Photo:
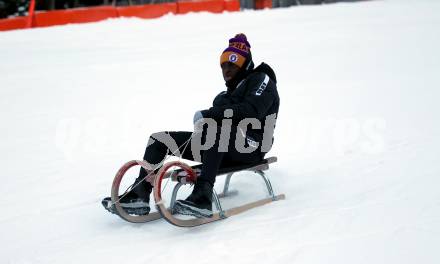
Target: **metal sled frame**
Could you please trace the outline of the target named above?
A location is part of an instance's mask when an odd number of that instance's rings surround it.
[[[155,178],[153,191],[157,212],[153,212],[145,216],[135,216],[127,214],[117,201],[119,185],[123,175],[130,168],[138,164],[147,170],[148,166],[145,161],[132,161],[127,163],[120,169],[115,177],[112,188],[112,198],[119,216],[127,221],[135,223],[141,223],[156,220],[162,217],[171,224],[183,227],[191,227],[200,225],[223,219],[246,211],[256,207],[261,206],[274,201],[285,199],[285,194],[275,195],[270,181],[263,171],[269,170],[269,164],[273,163],[277,161],[277,157],[270,157],[255,165],[246,165],[220,169],[217,176],[226,175],[225,182],[222,193],[218,194],[214,191],[213,194],[213,202],[217,211],[209,218],[197,218],[185,219],[176,218],[172,209],[176,201],[177,194],[182,185],[189,184],[186,177],[179,177],[177,171],[185,170],[190,175],[195,175],[194,169],[201,165],[191,167],[184,163],[179,161],[170,162],[163,165]],[[266,185],[269,197],[226,210],[222,208],[220,200],[221,198],[235,194],[237,192],[229,191],[230,181],[235,172],[248,171],[256,173],[262,178]],[[161,196],[161,190],[162,180],[171,177],[172,181],[177,182],[173,190],[169,208],[166,207],[165,202]],[[181,169],[168,171],[172,167],[178,167]]]

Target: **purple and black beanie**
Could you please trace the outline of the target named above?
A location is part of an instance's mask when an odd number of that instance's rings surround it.
[[[245,62],[252,59],[250,50],[251,46],[247,40],[246,34],[241,33],[232,38],[229,41],[229,47],[225,49],[221,55],[220,60],[220,65],[225,62],[230,62],[236,65],[241,68],[242,68]]]

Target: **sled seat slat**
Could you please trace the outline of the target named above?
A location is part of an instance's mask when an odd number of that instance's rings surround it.
[[[242,171],[261,171],[268,170],[269,168],[269,164],[275,163],[277,161],[277,157],[273,156],[265,159],[257,163],[251,164],[242,164],[235,166],[220,168],[216,176],[220,176],[223,175],[237,172]],[[171,176],[173,181],[178,181],[178,176],[180,172],[182,172],[181,168],[176,170],[168,172],[167,173],[163,178],[167,178]],[[192,166],[192,169],[196,171],[196,170],[200,170],[202,166],[202,164],[197,164],[199,165]]]
[[[261,170],[265,170],[269,169],[269,164],[274,163],[277,161],[277,157],[268,157],[270,158],[263,159],[261,162],[253,164],[246,164],[230,167],[220,168],[218,173],[217,176],[231,173],[246,170],[256,170],[254,171]]]

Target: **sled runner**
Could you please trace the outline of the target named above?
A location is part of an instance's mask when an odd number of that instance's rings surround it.
[[[181,219],[174,209],[178,191],[184,185],[194,183],[200,170],[201,165],[189,166],[183,162],[179,161],[174,161],[165,163],[154,177],[153,193],[157,212],[152,212],[147,215],[129,215],[121,206],[118,200],[119,186],[124,175],[131,167],[139,165],[151,173],[151,166],[144,161],[133,160],[123,165],[116,175],[112,185],[111,196],[112,202],[115,206],[116,212],[121,218],[127,221],[135,223],[142,223],[156,220],[163,217],[165,220],[174,225],[184,227],[191,227],[200,225],[223,219],[262,205],[285,198],[285,194],[275,195],[270,182],[264,172],[269,169],[269,165],[277,161],[277,157],[270,157],[257,164],[235,166],[220,169],[217,176],[226,175],[225,183],[223,188],[223,192],[219,194],[213,193],[213,198],[214,208],[212,217],[206,218],[197,218],[193,217]],[[230,180],[233,174],[242,171],[254,172],[262,178],[267,188],[269,197],[226,210],[222,209],[220,199],[236,193],[229,191]],[[162,183],[165,178],[176,183],[174,187],[168,207],[162,196],[163,187]],[[146,179],[152,181],[153,179]]]

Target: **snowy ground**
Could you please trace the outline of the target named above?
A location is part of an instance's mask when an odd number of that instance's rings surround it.
[[[221,14],[193,14],[182,16],[167,16],[156,20],[118,19],[95,23],[0,33],[0,70],[1,166],[0,263],[241,263],[440,263],[440,221],[439,106],[440,90],[440,1],[391,0]],[[270,154],[278,156],[279,160],[268,173],[277,192],[286,194],[287,199],[217,223],[190,229],[177,228],[161,220],[146,224],[130,224],[102,210],[100,200],[109,193],[113,175],[125,161],[141,158],[150,133],[163,130],[191,130],[193,111],[209,107],[212,99],[224,86],[218,63],[220,52],[226,47],[228,38],[239,32],[248,34],[256,64],[264,61],[272,65],[278,74],[281,106],[274,148]],[[265,196],[263,184],[252,175],[244,174],[234,178],[231,185],[241,193],[226,202],[230,206]]]

